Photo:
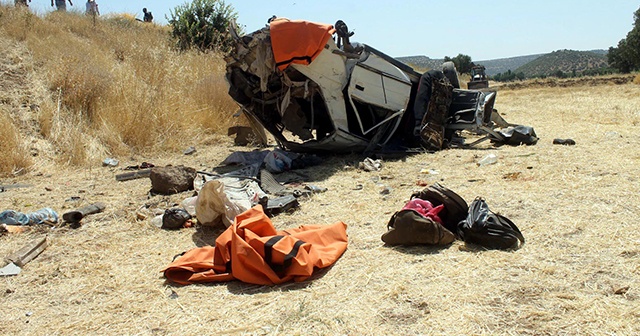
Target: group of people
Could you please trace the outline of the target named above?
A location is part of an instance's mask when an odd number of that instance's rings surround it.
[[[100,15],[98,5],[95,0],[87,0],[85,14],[91,16],[95,17]],[[66,11],[66,5],[67,1],[68,1],[71,6],[73,6],[72,0],[56,0],[51,0],[51,7],[55,6],[57,11]],[[146,9],[148,8],[143,8],[143,19],[141,21],[149,23],[153,21],[153,16],[151,12]],[[29,7],[28,2],[31,2],[31,0],[14,0],[15,6],[20,6]]]

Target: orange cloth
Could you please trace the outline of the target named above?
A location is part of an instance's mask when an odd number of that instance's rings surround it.
[[[283,70],[292,63],[305,64],[310,64],[324,48],[328,40],[335,31],[332,25],[315,23],[301,20],[290,20],[282,18],[271,21],[270,26],[270,32],[272,48],[276,64],[280,70]]]
[[[170,264],[163,272],[168,280],[181,284],[229,281],[235,279],[252,284],[269,285],[278,284],[292,280],[303,281],[313,274],[314,268],[324,268],[334,264],[347,248],[346,226],[342,221],[328,226],[307,225],[294,229],[277,232],[269,218],[264,214],[262,206],[258,205],[237,216],[233,224],[217,238],[215,247],[207,246],[190,250]]]

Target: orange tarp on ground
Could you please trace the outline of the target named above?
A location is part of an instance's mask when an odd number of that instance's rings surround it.
[[[252,284],[269,285],[278,284],[289,281],[303,281],[312,275],[314,268],[324,268],[334,264],[347,248],[346,224],[340,222],[327,226],[307,225],[294,229],[277,232],[269,218],[264,214],[262,206],[258,205],[237,216],[233,224],[217,238],[215,247],[207,246],[190,250],[170,264],[164,271],[165,277],[170,281],[182,284],[229,281],[235,279]]]
[[[305,64],[310,64],[323,49],[326,43],[335,30],[332,25],[315,23],[301,20],[291,20],[281,18],[270,21],[270,32],[272,48],[276,64],[280,70],[283,70],[292,63]]]

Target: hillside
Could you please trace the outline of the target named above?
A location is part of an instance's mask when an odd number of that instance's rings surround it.
[[[601,49],[596,50],[584,51],[561,50],[547,54],[537,54],[505,58],[486,60],[474,60],[474,63],[484,65],[488,75],[495,75],[499,73],[504,73],[510,70],[513,72],[523,72],[528,76],[533,76],[539,74],[549,74],[561,70],[564,72],[572,72],[574,68],[579,72],[586,70],[601,68],[607,66],[606,55],[608,51]],[[435,68],[439,68],[444,59],[433,59],[426,56],[406,56],[396,58],[399,60],[414,67],[418,70],[425,70]]]
[[[479,61],[473,61],[477,64],[485,65],[487,74],[491,76],[496,74],[505,72],[509,70],[513,70],[529,62],[530,62],[543,55],[544,54],[538,54],[534,55],[530,55],[499,59]],[[404,57],[397,57],[398,60],[415,68],[419,71],[422,71],[430,69],[439,68],[445,60],[441,59],[433,59],[426,56],[408,56]]]
[[[504,73],[510,70],[514,70],[526,64],[535,60],[545,54],[536,54],[534,55],[530,55],[505,58],[489,60],[477,61],[473,61],[477,64],[483,65],[486,69],[486,73],[490,76],[495,75],[499,73]]]
[[[528,63],[523,65],[515,70],[516,73],[523,72],[527,77],[544,76],[553,74],[559,71],[566,73],[571,73],[575,72],[579,74],[585,71],[604,68],[608,66],[606,55],[589,51],[559,50],[548,54],[543,55]]]
[[[0,152],[8,154],[0,156],[0,176],[23,174],[48,162],[79,165],[100,163],[104,158],[178,150],[208,141],[226,133],[226,128],[238,120],[231,117],[237,106],[227,94],[223,75],[224,64],[221,56],[215,53],[179,52],[173,48],[167,27],[143,24],[128,16],[106,16],[94,23],[86,16],[75,12],[63,13],[53,12],[42,16],[34,15],[26,9],[0,5],[0,119],[4,125],[0,140]]]
[[[396,59],[402,62],[411,66],[419,71],[425,71],[430,69],[439,68],[442,64],[444,60],[442,59],[432,59],[426,56],[415,56],[397,57]]]

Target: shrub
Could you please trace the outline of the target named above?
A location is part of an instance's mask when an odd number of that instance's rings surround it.
[[[170,12],[171,17],[168,21],[172,29],[171,35],[177,40],[177,47],[181,50],[196,48],[203,51],[211,49],[225,51],[231,46],[231,38],[227,32],[227,26],[237,18],[237,14],[231,5],[227,5],[223,0],[194,0],[193,2],[180,5]]]

